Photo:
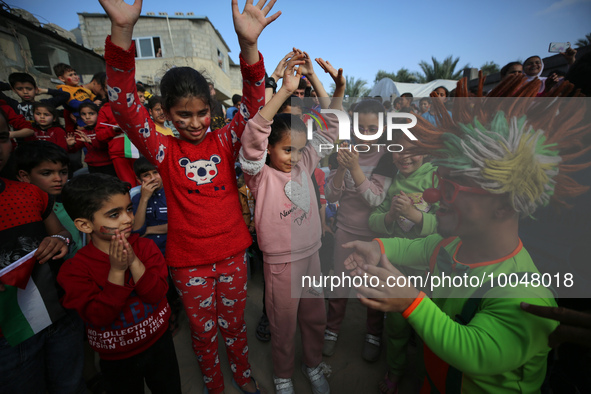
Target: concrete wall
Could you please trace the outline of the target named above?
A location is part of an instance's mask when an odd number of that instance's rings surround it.
[[[8,75],[14,72],[27,72],[35,78],[39,87],[46,88],[54,88],[56,84],[62,84],[53,73],[53,65],[62,62],[70,64],[76,69],[86,82],[90,81],[91,76],[97,72],[105,70],[105,64],[103,59],[86,50],[75,43],[60,38],[55,33],[9,15],[0,14],[0,66],[0,80],[8,82]],[[12,92],[8,92],[12,97],[17,98]]]
[[[141,16],[134,29],[134,38],[159,36],[162,47],[162,57],[144,59],[140,58],[136,59],[136,79],[151,85],[157,85],[164,74],[171,67],[188,66],[202,72],[206,77],[214,82],[217,93],[217,99],[221,101],[228,100],[234,94],[241,94],[242,86],[242,80],[239,67],[233,66],[228,53],[229,49],[209,21],[204,18],[183,18],[169,17],[167,22],[166,17]],[[106,16],[98,14],[79,14],[80,26],[80,32],[83,38],[83,44],[101,54],[104,54],[104,40],[110,32],[110,24]],[[221,54],[221,68],[219,62],[218,49]],[[152,90],[156,93],[160,92],[156,86]]]

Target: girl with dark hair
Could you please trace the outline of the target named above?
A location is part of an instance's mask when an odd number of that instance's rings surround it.
[[[25,141],[43,140],[51,142],[67,150],[68,146],[66,140],[66,134],[63,128],[61,128],[58,122],[58,115],[56,109],[52,105],[47,103],[35,102],[32,107],[34,122],[32,123],[32,127],[35,133],[34,135],[26,138]]]
[[[179,132],[180,137],[165,136],[155,131],[154,124],[138,100],[134,78],[135,65],[134,46],[132,40],[134,26],[141,12],[141,1],[137,0],[132,6],[117,0],[100,0],[111,21],[111,36],[106,39],[105,53],[109,99],[117,122],[138,149],[161,172],[167,199],[169,222],[166,256],[176,288],[181,296],[191,326],[193,345],[207,389],[211,394],[224,392],[224,383],[219,361],[216,338],[218,327],[225,341],[235,383],[242,392],[259,392],[250,370],[244,313],[247,275],[245,251],[252,241],[241,213],[234,167],[240,146],[240,138],[247,120],[264,105],[265,69],[257,44],[258,38],[263,29],[281,14],[277,13],[267,17],[275,1],[247,2],[243,14],[239,11],[237,1],[232,1],[232,14],[241,50],[240,61],[243,80],[243,100],[240,110],[228,126],[207,134],[211,121],[211,98],[207,81],[200,73],[190,67],[174,67],[162,77],[160,88],[164,102],[164,110]]]
[[[306,136],[307,127],[299,117],[288,114],[277,114],[282,104],[297,89],[301,74],[309,78],[321,98],[323,109],[328,107],[327,95],[313,70],[311,60],[306,53],[294,49],[295,54],[287,64],[281,89],[273,97],[247,125],[243,138],[243,147],[240,153],[240,160],[247,184],[255,198],[255,224],[260,248],[263,252],[266,310],[270,323],[275,392],[279,394],[293,394],[294,390],[291,378],[294,370],[296,328],[299,323],[303,346],[303,357],[302,370],[311,382],[314,394],[329,393],[330,389],[325,377],[326,367],[322,360],[322,345],[326,319],[323,293],[310,284],[302,284],[304,277],[318,278],[321,274],[318,250],[321,244],[321,230],[318,204],[311,177],[320,159],[328,153],[320,150],[320,145],[332,143],[336,138],[338,128],[333,117],[327,117],[322,129],[308,142]],[[327,61],[316,59],[323,69],[331,75],[336,85],[335,97],[330,108],[340,109],[345,83],[341,70],[337,71]]]

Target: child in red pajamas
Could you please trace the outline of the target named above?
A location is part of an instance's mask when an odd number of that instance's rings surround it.
[[[176,67],[168,71],[162,79],[161,88],[165,112],[181,135],[179,139],[157,133],[152,120],[139,107],[134,78],[134,48],[132,44],[133,27],[139,17],[142,5],[137,0],[132,6],[113,0],[100,0],[112,22],[111,36],[107,39],[105,53],[107,64],[108,93],[114,115],[119,125],[144,156],[158,167],[159,172],[167,174],[163,179],[170,219],[166,255],[175,284],[181,295],[191,326],[194,349],[197,355],[207,388],[210,393],[221,393],[224,389],[215,338],[219,328],[225,340],[235,381],[243,392],[259,392],[255,381],[251,379],[244,316],[246,296],[246,273],[245,250],[251,243],[251,237],[243,220],[238,196],[234,166],[240,145],[239,141],[247,120],[264,105],[264,64],[257,48],[258,37],[265,27],[278,17],[279,13],[266,18],[274,2],[247,3],[241,15],[236,0],[232,4],[233,18],[241,49],[240,63],[244,82],[243,100],[240,110],[231,123],[222,129],[207,133],[211,120],[211,99],[207,82],[201,74],[188,67]]]

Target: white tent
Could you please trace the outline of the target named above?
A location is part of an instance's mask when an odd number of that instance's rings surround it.
[[[450,91],[456,88],[457,81],[440,79],[423,84],[413,83],[405,83],[395,82],[389,78],[383,78],[374,85],[369,94],[370,97],[381,96],[384,100],[388,100],[392,97],[398,97],[404,93],[410,92],[415,97],[429,97],[429,94],[436,88],[440,86],[444,86]]]

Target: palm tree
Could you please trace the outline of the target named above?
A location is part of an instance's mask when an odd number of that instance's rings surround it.
[[[389,78],[396,82],[414,83],[418,82],[419,78],[417,73],[411,72],[405,68],[401,68],[395,73],[390,73],[383,70],[379,70],[374,81],[374,82],[378,82],[380,80],[384,78]]]
[[[345,76],[346,82],[345,97],[366,97],[370,90],[366,87],[367,81],[360,79],[356,79],[353,77]],[[331,84],[332,94],[334,94],[335,88],[335,83]]]
[[[432,57],[432,65],[425,61],[421,61],[419,65],[424,75],[419,75],[420,82],[424,83],[439,79],[447,79],[458,80],[462,77],[463,69],[469,67],[468,63],[459,71],[455,70],[459,61],[459,57],[455,59],[450,55],[443,62],[439,62],[435,57]]]
[[[578,39],[576,43],[575,44],[576,47],[582,47],[586,46],[591,45],[591,33],[590,33],[586,35],[585,38]]]
[[[481,66],[481,70],[482,70],[484,75],[489,75],[497,73],[500,71],[500,68],[498,64],[497,65],[494,61],[490,61],[485,63],[485,64]]]

